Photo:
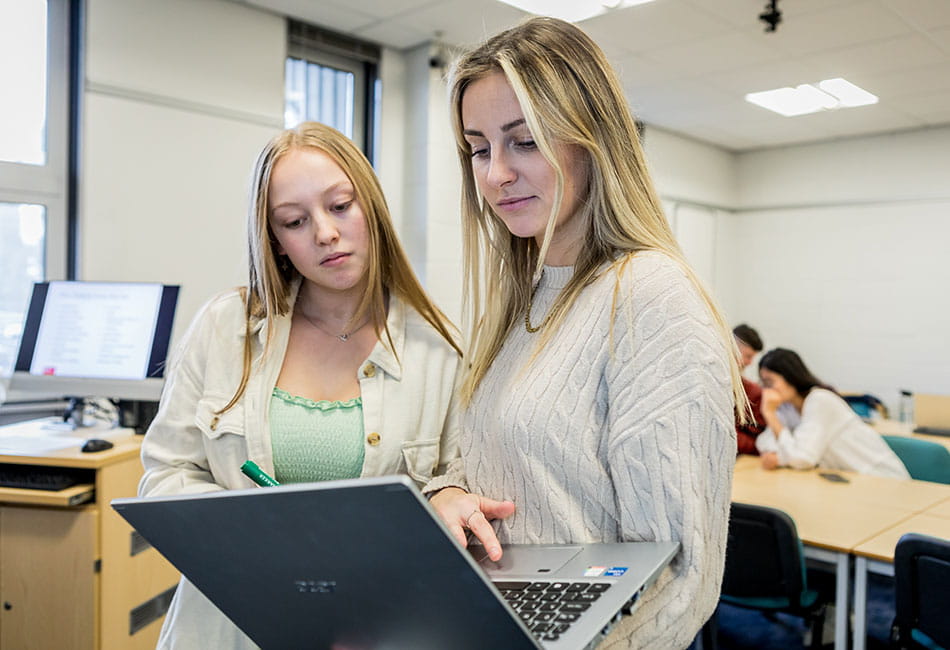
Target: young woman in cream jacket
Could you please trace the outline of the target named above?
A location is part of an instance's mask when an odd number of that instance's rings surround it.
[[[341,133],[318,123],[306,123],[278,135],[264,148],[256,163],[248,229],[250,267],[248,286],[214,298],[198,314],[171,362],[159,411],[142,444],[145,473],[138,488],[141,496],[198,493],[254,486],[239,470],[244,461],[253,461],[280,482],[300,482],[406,473],[422,485],[439,472],[457,452],[453,389],[460,353],[453,327],[422,290],[397,239],[378,181],[363,154]],[[254,644],[183,577],[166,618],[158,645],[159,649],[254,648]]]

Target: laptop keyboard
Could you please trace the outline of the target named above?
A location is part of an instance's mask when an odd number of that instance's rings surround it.
[[[950,428],[939,427],[919,426],[912,431],[915,433],[924,434],[940,436],[950,436]]]
[[[494,585],[531,631],[540,641],[556,641],[611,585],[607,583],[595,582],[539,582],[517,581],[494,581]]]

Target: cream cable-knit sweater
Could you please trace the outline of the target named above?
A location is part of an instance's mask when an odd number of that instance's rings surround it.
[[[516,503],[516,514],[495,525],[502,543],[544,543],[679,540],[682,550],[640,601],[632,616],[625,618],[600,647],[605,648],[685,649],[716,606],[722,578],[733,466],[736,450],[733,404],[726,350],[700,297],[680,268],[664,254],[650,252],[637,254],[623,272],[611,340],[611,308],[617,274],[611,269],[584,291],[551,342],[527,368],[539,334],[529,334],[523,326],[515,327],[484,379],[463,419],[459,459],[447,474],[432,481],[426,492],[447,485],[466,485],[470,491]],[[533,302],[532,325],[540,322],[574,271],[571,267],[546,267]]]

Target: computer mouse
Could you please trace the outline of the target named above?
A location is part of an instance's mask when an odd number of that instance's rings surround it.
[[[113,443],[107,440],[96,438],[92,438],[85,441],[81,448],[81,452],[97,452],[111,449],[114,445]]]

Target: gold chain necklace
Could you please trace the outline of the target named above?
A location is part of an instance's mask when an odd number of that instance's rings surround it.
[[[529,301],[525,315],[524,323],[527,333],[535,333],[542,329],[548,322],[554,313],[552,308],[536,327],[531,326],[530,317],[534,298],[538,285],[540,284],[541,278],[539,278],[538,284],[533,287],[529,297]]]
[[[326,334],[334,337],[343,342],[347,342],[354,333],[362,328],[369,320],[365,321],[360,325],[350,332],[346,332],[339,334],[335,334],[327,330],[316,321],[310,317],[301,309],[299,312],[309,323],[319,330]]]

